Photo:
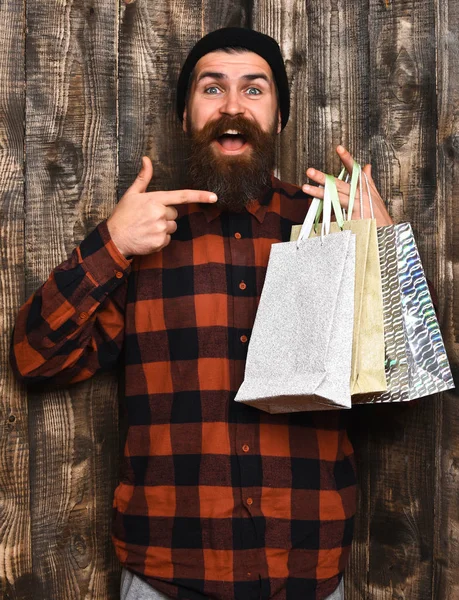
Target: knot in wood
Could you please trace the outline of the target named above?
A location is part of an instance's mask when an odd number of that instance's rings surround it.
[[[77,535],[73,537],[73,547],[76,552],[80,554],[84,554],[86,551],[86,543],[82,535]]]
[[[81,534],[77,534],[72,537],[70,548],[70,551],[73,557],[79,568],[83,569],[87,567],[90,562],[91,554],[89,550],[88,545],[86,540]]]
[[[459,134],[452,134],[445,139],[444,144],[445,150],[448,157],[452,159],[456,159],[459,155]]]

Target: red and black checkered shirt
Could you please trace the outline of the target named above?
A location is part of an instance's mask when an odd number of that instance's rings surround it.
[[[15,328],[12,362],[19,377],[36,383],[50,378],[74,383],[121,362],[124,372],[128,430],[121,481],[115,492],[113,540],[121,563],[147,580],[156,589],[173,598],[230,600],[261,599],[292,600],[323,599],[335,590],[348,559],[352,536],[356,486],[353,451],[345,430],[343,411],[272,415],[233,401],[243,379],[246,354],[272,243],[289,240],[292,225],[303,222],[309,201],[299,188],[273,178],[269,191],[240,214],[221,212],[217,206],[183,205],[171,243],[161,252],[126,261],[112,242],[104,221],[74,251],[69,259],[53,270],[48,280],[21,308]]]

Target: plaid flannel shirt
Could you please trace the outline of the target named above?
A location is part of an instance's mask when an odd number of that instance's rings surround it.
[[[11,361],[18,376],[26,381],[38,382],[50,379],[75,383],[119,362],[123,365],[128,429],[121,480],[115,492],[113,541],[122,565],[145,578],[156,589],[174,598],[321,600],[336,589],[350,553],[356,490],[353,450],[346,434],[343,411],[272,415],[232,401],[243,379],[246,354],[272,243],[289,240],[291,226],[303,222],[309,201],[299,188],[272,178],[272,189],[238,215],[221,212],[217,206],[181,205],[177,229],[169,246],[159,253],[127,260],[116,250],[104,221],[76,248],[70,258],[54,269],[46,283],[22,306],[16,323]]]

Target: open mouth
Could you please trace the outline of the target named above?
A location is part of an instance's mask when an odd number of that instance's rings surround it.
[[[220,147],[226,152],[230,153],[242,151],[248,144],[245,136],[236,130],[227,130],[225,133],[216,138],[216,140]]]

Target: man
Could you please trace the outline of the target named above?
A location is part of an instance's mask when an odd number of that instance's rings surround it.
[[[341,412],[271,415],[233,401],[244,374],[245,357],[272,243],[289,240],[291,226],[304,220],[311,188],[282,183],[272,175],[275,139],[289,119],[289,90],[280,48],[272,38],[251,30],[228,28],[206,35],[192,50],[183,67],[177,89],[177,110],[191,145],[189,172],[192,190],[145,192],[152,175],[151,161],[144,156],[141,172],[108,218],[93,231],[20,310],[15,329],[12,362],[17,375],[26,381],[78,382],[121,361],[124,369],[128,430],[122,476],[114,498],[114,544],[123,568],[121,595],[122,600],[178,598],[322,600],[343,598],[342,574],[350,551],[355,503],[355,470],[352,451]],[[366,165],[379,225],[391,222]],[[352,170],[353,159],[343,147],[337,150],[345,166]],[[349,185],[338,181],[341,203],[346,207]],[[318,184],[324,183],[324,173],[310,169],[307,175]],[[315,197],[323,191],[314,186]]]

